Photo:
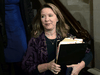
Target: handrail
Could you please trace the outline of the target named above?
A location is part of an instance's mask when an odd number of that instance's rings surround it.
[[[67,20],[68,21],[74,30],[76,34],[76,36],[82,38],[86,41],[88,41],[86,42],[90,41],[91,37],[90,39],[90,35],[87,31],[87,30],[84,29],[81,25],[72,15],[67,9],[68,8],[64,8],[66,7],[58,0],[51,0],[53,4],[54,4],[59,8],[63,15],[66,21]]]

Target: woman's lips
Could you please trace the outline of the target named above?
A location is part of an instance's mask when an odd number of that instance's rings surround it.
[[[46,23],[45,25],[50,25],[50,23]]]

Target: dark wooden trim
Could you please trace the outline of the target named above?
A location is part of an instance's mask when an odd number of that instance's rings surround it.
[[[93,40],[94,36],[94,32],[93,19],[93,0],[90,0],[90,29],[91,41],[91,50],[93,54],[93,59],[91,64],[93,64],[90,66],[95,67],[95,60],[94,55],[95,57],[94,44],[94,38]]]

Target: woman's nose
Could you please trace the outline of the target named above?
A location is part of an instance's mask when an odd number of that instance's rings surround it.
[[[49,19],[49,17],[45,17],[45,21],[48,21]]]

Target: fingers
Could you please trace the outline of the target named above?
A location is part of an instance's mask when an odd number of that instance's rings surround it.
[[[77,74],[70,74],[73,75],[79,75]]]
[[[66,65],[66,67],[73,67],[77,65],[78,64],[74,64],[70,65]]]
[[[52,70],[51,70],[54,74],[58,74],[59,72]]]
[[[60,65],[59,65],[55,63],[55,59],[50,62],[49,63],[49,70],[55,74],[58,74],[61,70]]]
[[[72,65],[66,65],[66,67],[72,67]]]
[[[59,65],[55,63],[54,63],[51,69],[51,70],[54,74],[58,74],[61,70],[60,65]]]
[[[78,69],[79,64],[80,63],[77,64],[67,65],[67,67],[72,67],[73,69],[71,75],[78,75],[80,71],[79,67]]]
[[[79,72],[75,71],[75,69],[73,70],[72,71],[71,75],[78,75],[78,73]]]
[[[61,70],[60,65],[56,65],[54,68],[54,72],[55,71],[59,72]]]

